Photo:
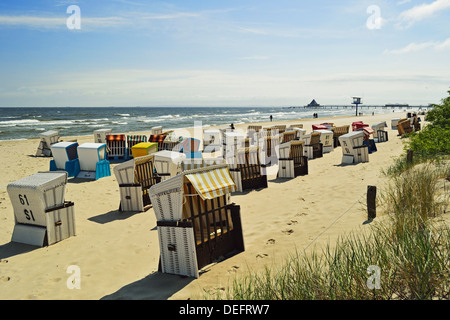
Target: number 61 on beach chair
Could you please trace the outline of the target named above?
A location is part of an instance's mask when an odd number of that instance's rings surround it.
[[[48,246],[75,235],[76,234],[74,208],[74,203],[65,201],[65,188],[67,181],[67,173],[63,171],[56,172],[40,172],[8,184],[7,189],[10,199],[14,209],[15,225],[11,241],[37,246]]]

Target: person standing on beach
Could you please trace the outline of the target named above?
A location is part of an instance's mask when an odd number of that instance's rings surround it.
[[[270,115],[270,119],[271,123],[273,119],[273,117],[274,116]]]

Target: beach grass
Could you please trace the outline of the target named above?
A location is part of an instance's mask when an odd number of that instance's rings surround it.
[[[449,201],[448,180],[449,166],[436,166],[433,162],[412,167],[400,174],[393,176],[391,182],[378,200],[388,218],[376,223],[370,228],[371,232],[357,235],[351,234],[340,237],[334,246],[328,244],[321,250],[313,250],[308,253],[301,252],[291,255],[281,267],[266,267],[263,273],[250,272],[243,276],[236,278],[226,290],[209,295],[206,299],[261,300],[370,300],[448,299],[450,290],[450,229],[448,225],[439,221],[439,217],[446,212]]]

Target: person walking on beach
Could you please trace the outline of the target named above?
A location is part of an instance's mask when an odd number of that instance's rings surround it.
[[[270,119],[271,123],[273,119],[273,117],[274,116],[270,115]]]

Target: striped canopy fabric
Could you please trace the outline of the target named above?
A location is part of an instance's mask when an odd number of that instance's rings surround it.
[[[216,198],[228,193],[234,192],[236,187],[227,167],[222,167],[220,168],[212,169],[190,174],[186,174],[185,176],[192,184],[195,189],[203,200]]]

